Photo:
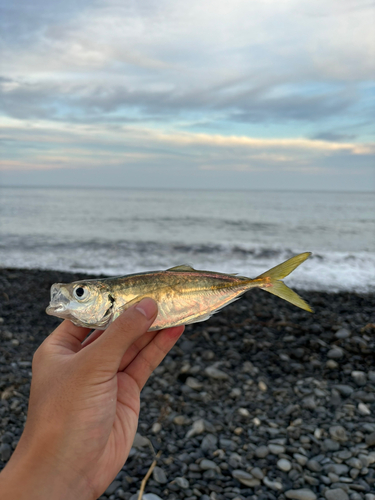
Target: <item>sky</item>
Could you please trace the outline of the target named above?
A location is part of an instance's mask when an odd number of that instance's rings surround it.
[[[374,90],[375,62],[374,8],[370,1],[361,0],[115,0],[0,0],[1,51],[0,56],[0,184],[5,185],[47,185],[166,188],[239,189],[306,189],[368,191],[375,190]]]

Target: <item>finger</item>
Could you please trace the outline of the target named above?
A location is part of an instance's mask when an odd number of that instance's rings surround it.
[[[151,331],[144,334],[131,345],[125,353],[120,363],[119,367],[119,371],[123,371],[135,358],[141,350],[147,346],[154,338],[160,331]]]
[[[68,320],[64,320],[48,338],[45,341],[46,344],[58,347],[61,347],[75,353],[80,351],[82,342],[86,337],[90,331],[90,329],[76,326],[72,322]]]
[[[147,381],[154,369],[159,365],[166,355],[175,344],[182,334],[184,330],[184,326],[179,326],[160,331],[155,337],[137,356],[124,371],[124,372],[132,377],[136,382],[141,390]]]
[[[100,335],[105,331],[101,330],[95,330],[82,342],[81,347],[83,348],[89,345],[98,338],[100,337]]]
[[[116,373],[124,354],[131,345],[148,330],[154,321],[157,315],[157,304],[153,299],[145,298],[138,303],[128,309],[117,318],[97,339],[84,349],[81,354],[89,357],[91,366],[96,366],[104,370],[112,373]]]

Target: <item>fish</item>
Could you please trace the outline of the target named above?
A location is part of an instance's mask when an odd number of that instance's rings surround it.
[[[306,311],[313,312],[309,305],[296,293],[281,281],[310,256],[310,251],[295,256],[260,275],[254,279],[234,274],[197,270],[187,265],[176,266],[166,270],[145,272],[118,277],[76,281],[68,284],[58,283],[52,285],[50,303],[46,310],[47,314],[70,320],[76,325],[93,329],[104,330],[124,311],[147,296],[153,299],[158,303],[158,315],[149,330],[157,330],[204,321],[229,304],[239,299],[244,293],[253,288],[260,288],[285,300]]]

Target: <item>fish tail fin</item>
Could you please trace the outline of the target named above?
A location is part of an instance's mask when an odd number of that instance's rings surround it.
[[[259,281],[259,287],[266,291],[275,295],[291,303],[300,308],[310,312],[314,312],[311,308],[301,297],[282,282],[281,279],[287,276],[296,268],[306,260],[311,254],[309,251],[298,255],[290,259],[267,271],[256,278],[256,281]]]

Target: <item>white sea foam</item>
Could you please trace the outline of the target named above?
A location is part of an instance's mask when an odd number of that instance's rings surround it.
[[[121,275],[149,270],[162,269],[185,263],[199,269],[241,274],[253,277],[300,252],[312,251],[314,255],[285,280],[290,286],[311,290],[351,290],[361,292],[375,291],[375,211],[372,206],[375,197],[370,193],[303,193],[128,191],[124,190],[8,189],[0,188],[1,229],[0,240],[0,266],[7,267],[52,269],[96,274]]]

